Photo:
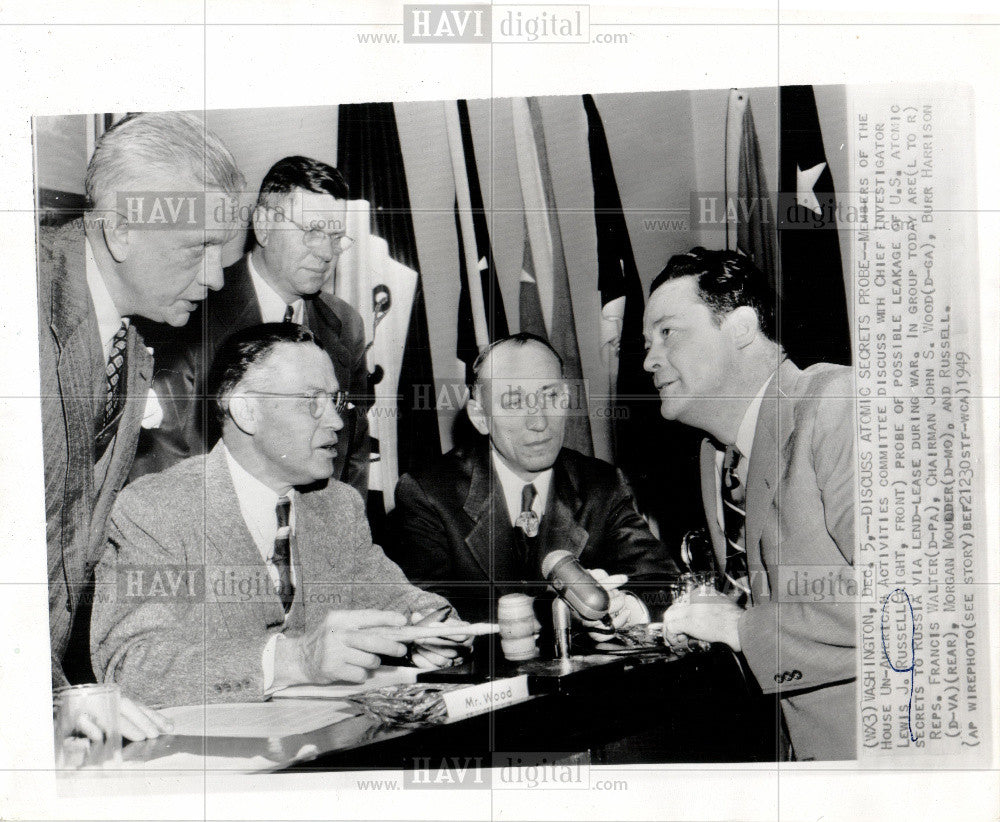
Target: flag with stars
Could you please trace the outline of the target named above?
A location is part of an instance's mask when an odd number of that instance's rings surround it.
[[[779,339],[791,359],[802,368],[817,362],[851,364],[851,347],[845,283],[838,233],[836,195],[820,128],[813,86],[785,86],[780,90],[780,142],[778,239],[779,243]]]

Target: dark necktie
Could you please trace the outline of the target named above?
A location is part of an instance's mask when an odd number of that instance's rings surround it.
[[[727,447],[723,462],[722,485],[722,493],[724,528],[726,540],[726,558],[725,567],[726,587],[731,591],[739,592],[739,600],[745,602],[750,596],[749,576],[745,542],[745,489],[739,478],[737,471],[742,454],[734,447]]]
[[[531,578],[534,573],[534,564],[536,549],[536,539],[539,529],[539,518],[531,508],[538,492],[532,482],[523,486],[521,494],[521,509],[515,521],[515,528],[516,544],[518,548],[518,560],[521,567],[520,574],[525,578]]]
[[[294,312],[293,306],[287,305],[285,310],[283,318],[283,322],[288,323],[293,322]]]
[[[290,548],[291,540],[290,514],[291,502],[287,496],[282,496],[278,501],[276,508],[277,527],[272,562],[278,572],[280,589],[278,593],[283,605],[286,615],[290,609],[294,595],[294,590],[291,580]]]
[[[102,429],[112,421],[120,409],[122,402],[121,380],[125,370],[128,325],[123,321],[117,332],[112,339],[109,355],[106,365],[106,400],[103,414],[99,428]]]

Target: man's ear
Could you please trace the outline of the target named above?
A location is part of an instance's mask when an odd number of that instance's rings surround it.
[[[489,435],[489,426],[487,416],[479,398],[479,392],[474,391],[470,393],[469,399],[466,405],[466,412],[474,428],[480,433],[484,435]]]
[[[723,321],[729,328],[737,348],[742,349],[756,340],[760,332],[759,322],[756,311],[748,306],[740,306],[729,313]]]
[[[102,220],[102,232],[105,244],[113,259],[118,263],[124,262],[128,255],[129,250],[130,230],[128,221],[123,215],[115,213]]]
[[[258,244],[262,246],[266,246],[269,236],[269,228],[267,222],[267,210],[265,206],[260,205],[256,205],[252,213],[252,227],[254,235]]]
[[[257,406],[253,399],[244,395],[230,397],[229,404],[229,415],[238,428],[245,433],[251,436],[255,434],[257,429]]]

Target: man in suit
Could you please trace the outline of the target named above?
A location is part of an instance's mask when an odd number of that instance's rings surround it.
[[[366,397],[368,390],[363,320],[354,308],[339,298],[320,290],[332,275],[339,257],[353,242],[345,234],[348,187],[338,169],[308,157],[292,156],[276,162],[264,177],[252,218],[252,250],[224,271],[224,287],[208,298],[189,326],[189,332],[181,337],[160,326],[150,329],[157,355],[153,387],[163,409],[162,424],[142,432],[131,478],[162,470],[187,457],[208,451],[221,436],[205,396],[205,377],[216,350],[229,334],[263,322],[291,321],[307,326],[333,361],[339,385],[351,396],[333,476],[353,486],[366,499],[367,495],[369,452]]]
[[[72,637],[87,645],[84,593],[104,549],[107,520],[111,506],[131,466],[152,375],[152,359],[132,320],[141,316],[175,327],[184,325],[198,301],[222,285],[221,247],[233,233],[229,225],[198,221],[196,214],[212,215],[216,206],[239,189],[243,181],[228,149],[195,118],[178,114],[142,114],[125,118],[102,136],[88,165],[85,184],[89,206],[85,216],[59,228],[39,228],[39,331],[51,651],[53,687],[69,684],[62,664]],[[122,732],[133,740],[155,735],[164,727],[162,718],[126,700],[122,712]]]
[[[648,622],[650,610],[662,604],[662,584],[678,570],[637,512],[632,494],[620,472],[606,463],[562,447],[570,399],[558,354],[546,340],[526,332],[492,343],[477,359],[466,413],[482,439],[472,447],[455,449],[433,464],[403,476],[398,483],[393,518],[397,538],[393,556],[411,579],[443,594],[469,619],[493,618],[498,597],[511,592],[544,593],[540,563],[546,554],[559,548],[570,551],[611,590],[611,615],[617,628]],[[627,580],[631,594],[620,590]]]
[[[120,682],[124,691],[155,705],[261,700],[272,689],[297,684],[323,684],[339,680],[362,682],[380,663],[379,656],[401,657],[407,648],[386,632],[449,604],[441,597],[414,587],[371,539],[361,499],[354,489],[333,479],[345,400],[330,359],[311,332],[297,324],[280,322],[249,327],[230,337],[218,351],[206,382],[223,434],[211,453],[190,458],[163,472],[141,478],[124,488],[112,512],[108,551],[97,570],[97,596],[92,627],[92,661],[102,680]],[[457,655],[455,646],[427,641],[413,657],[419,666],[444,665]]]
[[[741,654],[765,694],[777,694],[796,759],[849,759],[855,757],[855,603],[829,595],[821,602],[812,590],[802,597],[787,583],[798,567],[807,565],[811,576],[845,581],[831,590],[851,590],[854,539],[855,451],[851,369],[822,363],[802,371],[787,359],[775,336],[775,300],[764,275],[747,257],[731,252],[698,249],[673,257],[653,282],[643,324],[648,350],[645,364],[660,395],[662,417],[700,428],[710,436],[702,445],[702,488],[716,566],[727,590],[671,606],[663,620],[668,633],[725,643]]]

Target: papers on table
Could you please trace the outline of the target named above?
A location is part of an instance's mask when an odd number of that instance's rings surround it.
[[[356,715],[358,711],[346,703],[317,700],[250,703],[218,703],[164,708],[159,711],[174,723],[173,735],[252,738],[259,737],[281,737],[307,733]]]
[[[302,685],[290,686],[271,693],[272,700],[297,699],[320,700],[340,700],[347,696],[390,685],[415,683],[419,669],[413,667],[395,666],[382,666],[374,671],[367,681],[361,684],[355,683],[348,683],[324,685]]]

